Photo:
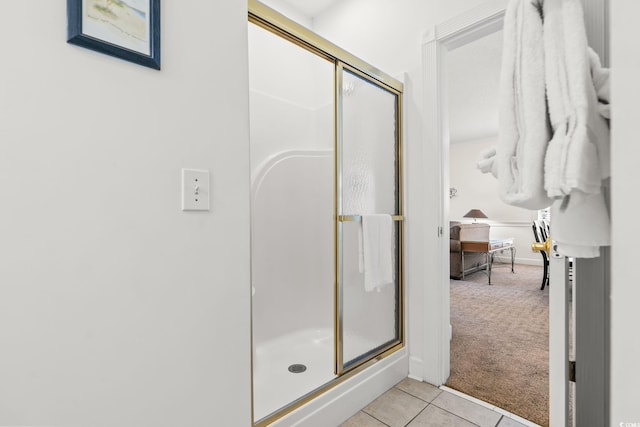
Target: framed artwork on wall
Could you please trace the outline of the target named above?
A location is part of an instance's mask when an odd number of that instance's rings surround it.
[[[160,0],[67,0],[68,34],[67,42],[155,69],[160,69]]]

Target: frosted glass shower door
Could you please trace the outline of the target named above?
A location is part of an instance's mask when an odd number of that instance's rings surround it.
[[[249,51],[251,198],[252,357],[253,420],[256,427],[268,426],[291,413],[288,425],[304,412],[295,411],[337,385],[350,389],[350,376],[357,373],[374,377],[386,367],[375,363],[403,348],[402,211],[401,103],[403,84],[257,0],[249,0]],[[386,282],[369,288],[359,262],[362,223],[370,224],[372,219],[386,220],[387,245],[379,244],[389,267]],[[373,269],[366,268],[366,278]]]
[[[251,224],[251,251],[254,420],[258,422],[334,379],[334,359],[335,207],[335,177],[334,94],[335,64],[255,24],[249,24],[250,129],[251,133],[250,154],[252,173]]]
[[[340,225],[342,263],[340,271],[342,300],[342,369],[347,370],[391,347],[401,341],[399,326],[401,312],[400,295],[400,223],[395,221],[400,214],[399,177],[399,144],[398,113],[399,95],[352,72],[344,69],[342,73],[341,131],[340,152],[341,220]],[[390,258],[392,275],[391,280],[384,285],[372,287],[365,283],[363,252],[367,250],[362,241],[362,217],[371,214],[386,214],[392,217],[391,243],[388,248],[382,248],[382,253]]]

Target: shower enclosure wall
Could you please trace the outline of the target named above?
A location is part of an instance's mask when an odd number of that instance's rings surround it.
[[[275,17],[280,24],[287,19],[251,0],[249,30],[252,197],[253,411],[257,425],[265,425],[292,410],[386,354],[402,348],[402,218],[400,112],[401,84],[379,72],[373,76],[298,37],[306,32],[288,21],[288,28],[301,30],[293,35],[267,19]],[[361,215],[389,214],[394,220],[392,245],[389,249],[395,271],[392,283],[370,289],[365,285],[362,264]]]

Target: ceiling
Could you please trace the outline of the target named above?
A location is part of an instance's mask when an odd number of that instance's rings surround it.
[[[282,2],[287,4],[301,13],[310,18],[312,18],[316,16],[340,0],[282,0]]]
[[[451,143],[496,136],[498,132],[498,102],[499,80],[502,58],[503,31],[498,31],[462,46],[451,51],[447,56],[447,73],[449,110],[449,130]]]

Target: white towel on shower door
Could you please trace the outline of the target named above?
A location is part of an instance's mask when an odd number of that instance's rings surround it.
[[[362,250],[364,277],[364,286],[366,291],[380,290],[381,287],[393,283],[393,251],[392,232],[393,222],[390,215],[382,214],[373,214],[369,215],[362,215]]]

